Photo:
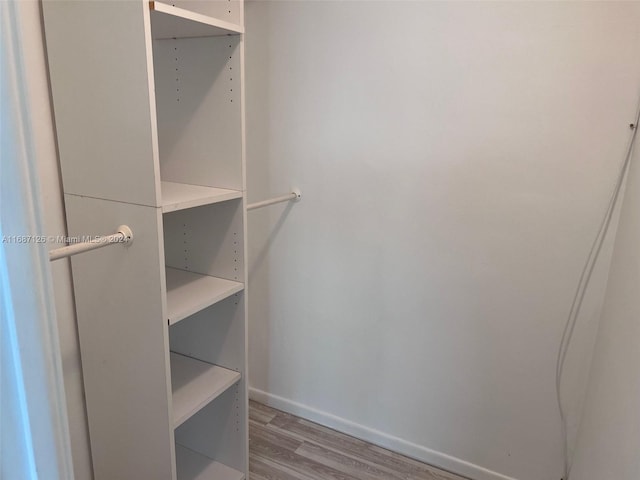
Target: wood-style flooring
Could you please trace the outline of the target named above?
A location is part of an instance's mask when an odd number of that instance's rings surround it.
[[[446,472],[409,458],[289,414],[271,408],[251,400],[249,409],[250,427],[250,480],[466,480],[461,477]]]

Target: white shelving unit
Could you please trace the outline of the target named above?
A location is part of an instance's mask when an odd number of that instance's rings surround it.
[[[127,249],[101,249],[72,258],[72,266],[95,479],[146,478],[157,480],[242,480],[248,476],[248,438],[246,366],[246,199],[244,173],[244,126],[243,3],[236,0],[179,0],[168,3],[134,0],[127,2],[42,2],[69,235],[83,235],[110,230],[125,223],[135,232],[135,242]]]

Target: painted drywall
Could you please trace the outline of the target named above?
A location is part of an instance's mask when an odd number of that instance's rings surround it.
[[[18,7],[24,67],[28,81],[27,89],[33,123],[31,132],[35,144],[41,204],[44,208],[43,219],[46,234],[56,237],[66,235],[63,202],[50,100],[39,1],[26,0],[18,3]],[[82,379],[81,365],[77,335],[69,260],[60,260],[52,264],[56,312],[62,359],[75,478],[79,480],[90,480],[92,476]],[[49,248],[60,247],[54,242],[49,242]]]
[[[638,253],[640,242],[640,215],[638,209],[640,202],[640,150],[636,148],[628,179],[614,250],[604,308],[597,339],[587,397],[570,480],[598,480],[602,479],[637,480],[640,476],[640,363],[640,257]]]
[[[249,213],[250,383],[254,397],[476,479],[560,479],[562,468],[560,429],[554,390],[555,354],[580,270],[604,210],[629,136],[628,125],[634,118],[640,74],[638,57],[640,4],[602,2],[259,2],[249,2],[246,9],[248,199],[254,201],[301,187],[304,200],[292,206],[275,206]],[[575,434],[608,271],[606,251],[594,279],[568,361],[563,392],[570,411],[571,439]]]

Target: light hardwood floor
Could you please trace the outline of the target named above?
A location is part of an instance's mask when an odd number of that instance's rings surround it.
[[[271,408],[251,400],[249,409],[250,427],[250,480],[466,480],[461,477],[446,472],[417,461],[297,417]]]

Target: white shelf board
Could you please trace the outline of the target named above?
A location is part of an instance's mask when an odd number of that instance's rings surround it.
[[[244,289],[244,285],[242,283],[211,276],[199,274],[173,268],[166,268],[167,307],[169,324],[171,325]]]
[[[244,32],[243,27],[226,21],[180,8],[169,5],[165,3],[150,0],[149,5],[151,12],[151,21],[152,35],[154,39],[182,38],[216,36],[239,34]]]
[[[172,352],[170,356],[173,406],[173,420],[174,428],[179,426],[231,386],[240,380],[241,373]]]
[[[162,209],[163,213],[167,213],[188,208],[221,202],[242,197],[242,191],[225,189],[163,181],[161,182],[162,202]]]
[[[244,474],[221,463],[215,461],[194,451],[176,443],[177,480],[245,480]]]

